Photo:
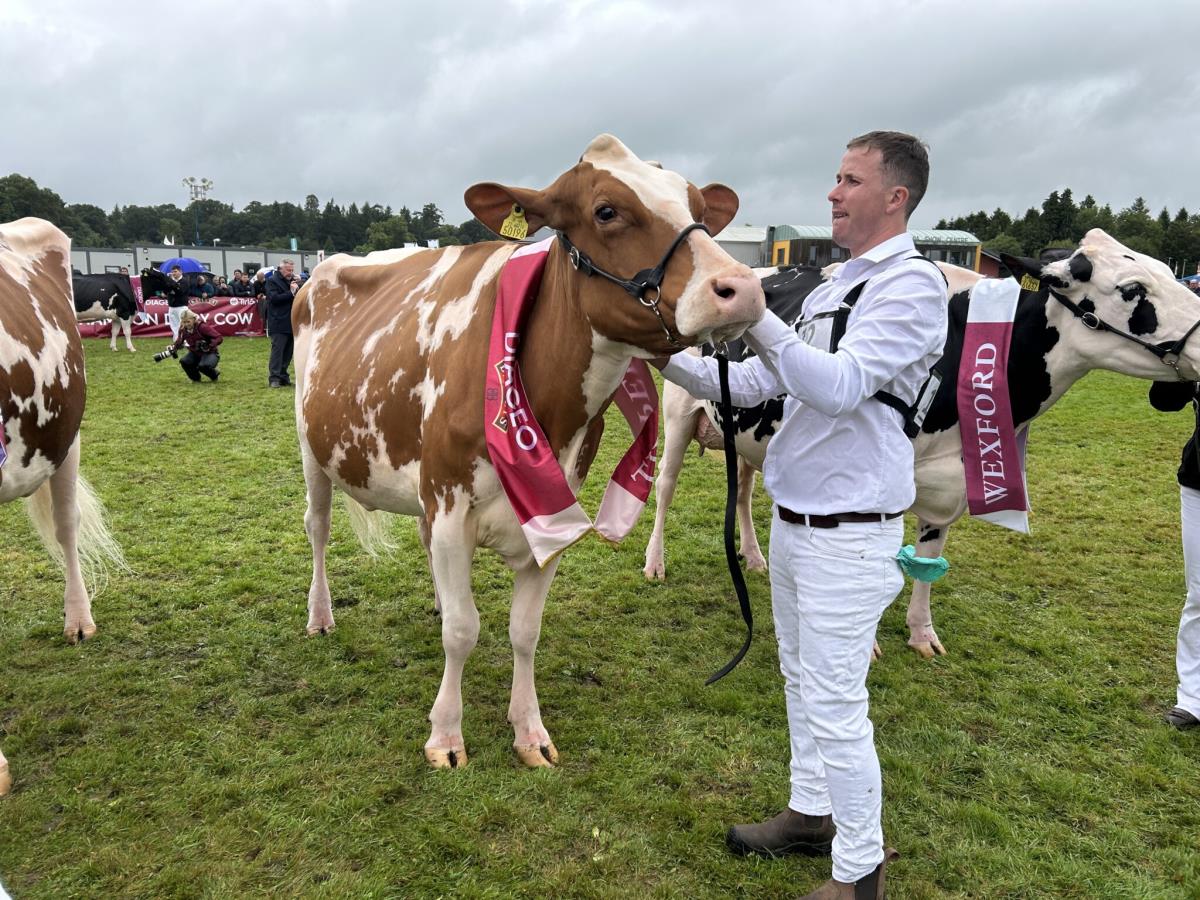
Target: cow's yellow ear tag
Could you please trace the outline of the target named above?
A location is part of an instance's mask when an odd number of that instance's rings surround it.
[[[1020,286],[1023,290],[1034,292],[1038,292],[1040,289],[1040,280],[1037,279],[1028,274],[1024,274],[1021,279]]]
[[[528,233],[529,227],[522,207],[518,204],[514,204],[510,213],[503,222],[500,229],[500,235],[506,238],[517,240],[524,240]]]

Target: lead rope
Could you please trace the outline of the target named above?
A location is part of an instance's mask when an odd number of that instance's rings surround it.
[[[710,685],[721,679],[735,668],[747,653],[751,643],[753,632],[753,617],[746,585],[734,545],[734,525],[738,495],[737,455],[735,447],[733,409],[728,378],[728,359],[725,353],[717,352],[721,399],[720,404],[720,414],[724,424],[723,431],[727,481],[727,494],[724,527],[724,540],[727,563],[737,596],[747,631],[744,643],[740,649],[726,665],[706,680],[705,685]]]

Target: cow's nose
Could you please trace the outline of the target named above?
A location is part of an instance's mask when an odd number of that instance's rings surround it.
[[[751,323],[758,321],[765,309],[765,300],[760,281],[747,266],[738,266],[724,271],[714,276],[710,283],[716,305],[726,322]]]

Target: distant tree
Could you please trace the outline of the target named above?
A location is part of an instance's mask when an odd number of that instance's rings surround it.
[[[1014,256],[1021,256],[1025,255],[1024,247],[1018,239],[1006,233],[1001,233],[984,243],[984,249],[997,254],[1002,253]]]
[[[362,244],[355,246],[355,252],[362,253],[393,248],[402,246],[414,238],[402,216],[395,215],[372,223],[367,230],[366,240]]]
[[[168,238],[172,239],[177,243],[181,243],[186,241],[181,222],[177,219],[167,217],[163,217],[158,222],[158,236],[154,239],[156,243],[162,242]]]
[[[0,179],[0,222],[6,222],[28,216],[35,216],[59,225],[63,222],[65,211],[64,202],[58,194],[51,190],[39,187],[33,179],[17,174],[13,174]]]
[[[474,217],[462,223],[458,228],[459,235],[463,243],[468,244],[486,241],[497,240],[496,236],[485,226]]]

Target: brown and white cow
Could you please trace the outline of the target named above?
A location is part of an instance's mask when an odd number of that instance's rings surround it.
[[[79,476],[79,429],[85,402],[84,357],[72,300],[69,238],[53,225],[39,219],[27,218],[0,226],[0,412],[8,456],[0,468],[0,503],[27,497],[27,510],[49,552],[65,567],[64,634],[73,643],[96,633],[83,571],[109,562],[124,565],[121,553],[105,525],[102,508],[85,480]],[[6,760],[0,754],[0,796],[8,791],[11,783]]]
[[[462,766],[468,760],[461,728],[463,665],[478,639],[479,619],[471,593],[471,561],[478,546],[495,550],[516,573],[509,625],[515,665],[509,711],[517,754],[529,766],[550,766],[558,754],[542,721],[534,684],[534,657],[545,600],[558,560],[539,570],[489,460],[484,437],[484,384],[497,278],[516,245],[493,242],[438,250],[384,251],[359,259],[336,255],[317,267],[293,306],[297,379],[296,412],[308,502],[305,525],[315,555],[307,632],[326,632],[334,626],[324,561],[334,485],[363,508],[417,516],[441,606],[446,670],[429,718],[433,727],[424,753],[434,767]],[[579,487],[597,450],[606,408],[632,358],[656,357],[677,350],[653,313],[615,284],[574,270],[561,243],[553,244],[523,342],[520,362],[529,400],[572,490]],[[626,277],[656,265],[684,228],[700,221],[715,235],[733,218],[739,201],[733,191],[719,184],[698,189],[676,174],[639,159],[615,138],[604,134],[591,143],[578,163],[543,191],[479,183],[466,192],[466,205],[495,232],[518,203],[533,232],[545,225],[564,234],[599,267]],[[661,290],[663,319],[681,345],[738,335],[763,314],[763,293],[750,269],[732,259],[704,231],[693,230],[670,258]]]

